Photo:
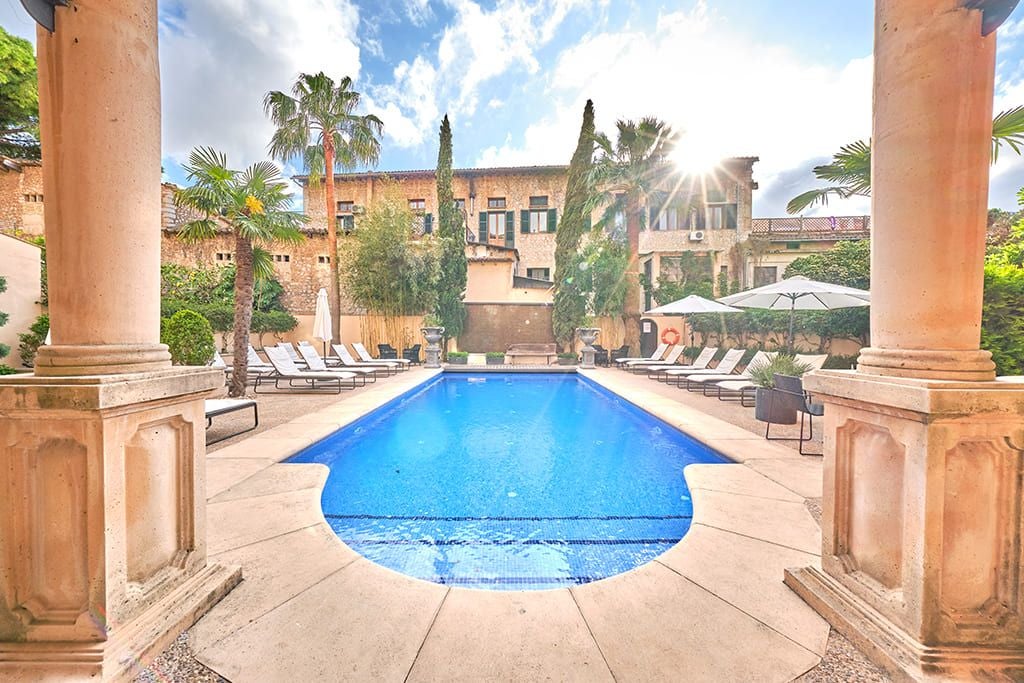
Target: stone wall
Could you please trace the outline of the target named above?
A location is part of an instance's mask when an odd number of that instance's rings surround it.
[[[19,239],[0,233],[0,275],[7,279],[7,291],[0,295],[0,310],[9,314],[8,324],[0,328],[0,342],[11,346],[11,355],[0,360],[0,364],[5,364],[21,369],[22,364],[18,349],[18,335],[27,332],[29,327],[42,312],[39,302],[41,297],[40,280],[41,263],[40,258],[40,248]]]
[[[42,168],[38,162],[17,162],[11,161],[9,165],[0,163],[0,231],[21,231],[33,235],[42,235],[44,230],[44,214]]]
[[[509,345],[516,343],[554,343],[551,318],[552,306],[548,304],[467,304],[467,317],[463,333],[459,339],[459,350],[472,352],[505,351]]]

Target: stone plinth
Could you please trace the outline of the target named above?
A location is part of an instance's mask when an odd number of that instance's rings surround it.
[[[1022,483],[1024,438],[1024,384],[879,378],[848,372],[826,371],[805,377],[805,385],[826,407],[821,569],[788,570],[785,582],[851,640],[899,678],[923,680],[1003,675],[1017,681],[1024,672],[1024,585],[1021,574]]]
[[[143,374],[62,378],[17,376],[0,380],[0,516],[0,680],[129,680],[143,664],[241,580],[238,570],[207,564],[205,537],[205,435],[203,397],[224,382],[221,370],[179,368]]]

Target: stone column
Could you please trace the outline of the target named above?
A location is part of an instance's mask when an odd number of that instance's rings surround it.
[[[821,567],[787,570],[785,582],[879,664],[900,680],[1018,680],[1024,668],[1024,578],[1021,572],[1022,488],[1024,436],[1024,383],[996,382],[989,354],[979,350],[984,243],[993,86],[995,35],[982,36],[982,10],[964,9],[962,0],[876,0],[872,280],[872,348],[863,351],[857,372],[820,371],[805,378],[805,386],[825,405]]]
[[[207,563],[205,528],[205,432],[203,398],[224,382],[222,371],[205,368],[171,368],[167,348],[159,344],[160,180],[160,106],[156,0],[79,0],[56,8],[55,33],[38,32],[46,231],[53,346],[40,349],[35,374],[0,378],[0,640],[0,680],[126,680],[239,581],[239,571]]]

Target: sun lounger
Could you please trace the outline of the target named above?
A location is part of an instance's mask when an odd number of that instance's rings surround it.
[[[745,349],[730,349],[725,354],[717,366],[712,369],[697,369],[689,370],[680,368],[678,369],[669,369],[665,370],[666,381],[674,384],[678,387],[682,386],[682,382],[688,377],[694,375],[712,375],[710,374],[722,375],[732,373],[736,368],[745,353]]]
[[[320,356],[322,361],[331,369],[340,365],[340,360],[332,356],[327,355],[323,356]],[[306,347],[313,349],[319,357],[319,351],[316,351],[317,347],[306,340],[300,340],[297,345],[299,349]],[[303,356],[304,360],[305,356]]]
[[[356,373],[335,371],[319,372],[299,369],[294,363],[286,350],[269,346],[264,350],[274,369],[272,373],[261,374],[256,379],[254,391],[259,394],[259,387],[273,382],[274,388],[298,391],[304,390],[308,393],[323,393],[328,390],[338,394],[344,389],[356,389]],[[281,382],[288,382],[283,387]]]
[[[252,426],[206,442],[207,446],[255,429],[259,423],[257,401],[250,399],[210,399],[204,401],[205,415],[208,430],[212,425],[214,417],[252,407],[254,422]]]
[[[685,350],[685,346],[681,344],[672,346],[668,351],[667,355],[661,360],[653,361],[649,360],[639,361],[626,361],[627,369],[631,372],[646,371],[649,367],[672,366],[676,365]]]
[[[400,367],[407,369],[412,364],[408,359],[374,359],[361,343],[352,343],[351,346],[356,352],[358,358],[364,362],[384,362],[396,364]]]
[[[365,368],[383,371],[389,374],[396,374],[402,369],[400,365],[388,360],[381,360],[369,362],[357,361],[343,344],[333,344],[332,346],[340,361],[345,368]]]
[[[363,386],[368,379],[375,382],[377,377],[377,370],[373,368],[329,368],[313,347],[300,344],[297,349],[302,356],[307,365],[309,370],[319,372],[347,372],[354,373],[362,379]]]
[[[665,383],[666,379],[665,371],[670,369],[689,370],[700,370],[707,369],[719,349],[716,347],[705,347],[698,355],[691,364],[679,366],[647,366],[648,379],[656,379]]]
[[[618,358],[614,360],[616,367],[624,369],[628,366],[625,365],[630,361],[657,361],[663,358],[670,345],[664,343],[660,343],[653,354],[649,357],[634,357]]]
[[[686,389],[692,391],[701,390],[704,395],[708,395],[707,388],[712,387],[718,382],[728,381],[733,382],[745,381],[749,382],[752,370],[771,361],[777,353],[773,352],[758,351],[753,357],[742,372],[737,374],[728,373],[714,374],[705,374],[694,376],[687,376],[686,381]]]
[[[285,350],[295,365],[300,368],[306,366],[306,362],[298,352],[292,343],[288,342],[279,342],[277,346]]]
[[[749,379],[731,378],[725,381],[714,382],[714,388],[704,388],[704,395],[715,395],[721,400],[728,400],[738,398],[744,407],[752,407],[754,403],[754,396],[757,386]],[[803,355],[799,354],[795,357],[798,362],[809,367],[811,371],[820,369],[828,358],[828,354],[814,355]],[[747,367],[744,374],[749,374],[749,370],[755,366],[756,356]],[[717,394],[708,392],[717,390]]]

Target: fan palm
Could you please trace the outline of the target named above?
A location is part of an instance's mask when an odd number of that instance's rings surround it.
[[[335,196],[334,173],[336,168],[353,169],[362,164],[375,164],[379,157],[383,123],[376,116],[354,114],[362,95],[352,89],[352,78],[344,77],[336,85],[333,79],[320,72],[316,74],[301,74],[293,86],[291,95],[278,91],[268,93],[264,101],[265,111],[277,128],[269,145],[271,156],[284,162],[301,157],[310,182],[314,186],[326,177],[326,217],[331,279],[328,289],[334,338],[340,339],[340,288],[336,224],[334,219]]]
[[[645,117],[639,121],[621,120],[616,122],[617,138],[614,143],[603,132],[594,136],[598,154],[590,173],[590,185],[596,189],[593,203],[606,205],[607,210],[601,224],[605,227],[614,226],[615,213],[624,212],[628,263],[626,271],[627,296],[624,311],[626,318],[626,344],[639,348],[639,322],[641,307],[639,268],[639,235],[644,223],[644,208],[648,195],[664,185],[667,179],[675,173],[674,166],[667,162],[677,142],[677,136],[665,122],[653,117]]]
[[[186,223],[180,230],[179,237],[186,241],[194,242],[215,237],[226,229],[232,231],[235,241],[234,261],[237,271],[235,282],[235,311],[233,335],[233,369],[229,393],[232,397],[244,395],[247,372],[249,337],[252,316],[255,280],[273,277],[272,256],[260,246],[278,242],[294,243],[303,240],[303,235],[299,229],[308,220],[303,214],[290,210],[291,198],[287,193],[287,183],[276,166],[269,162],[259,162],[242,171],[229,169],[225,154],[206,147],[192,150],[184,169],[192,185],[176,192],[177,205],[193,210],[198,217]]]
[[[829,186],[807,191],[793,198],[787,205],[787,213],[796,214],[818,205],[826,206],[830,197],[846,199],[855,196],[871,196],[871,142],[859,141],[844,146],[834,155],[831,163],[814,167],[813,172],[818,179],[833,183]],[[1024,105],[1000,113],[993,121],[991,163],[997,162],[1000,149],[1004,144],[1019,155],[1024,149]]]

